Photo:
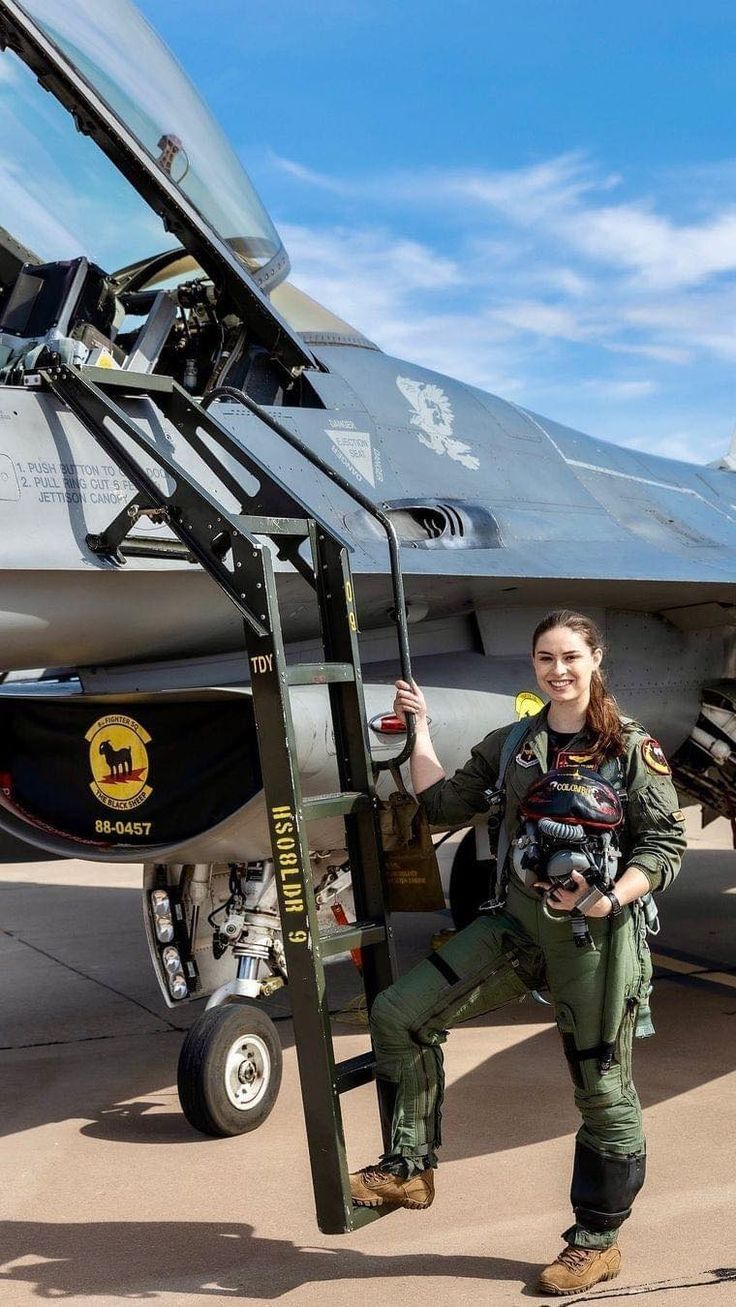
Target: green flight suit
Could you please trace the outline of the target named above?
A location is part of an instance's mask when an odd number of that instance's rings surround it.
[[[371,1029],[379,1074],[393,1102],[391,1159],[404,1158],[413,1166],[436,1165],[444,1082],[441,1046],[450,1027],[544,986],[550,990],[582,1120],[577,1139],[571,1198],[577,1222],[563,1237],[585,1247],[610,1247],[644,1179],[645,1146],[639,1101],[632,1080],[632,1045],[638,1010],[650,989],[651,963],[640,905],[627,906],[619,916],[587,919],[593,947],[578,949],[572,938],[570,914],[545,915],[538,892],[525,889],[512,871],[505,909],[483,915],[378,997],[371,1012]],[[661,752],[637,723],[628,724],[619,782],[625,809],[620,869],[634,864],[644,870],[654,891],[666,887],[678,872],[685,844],[683,816]],[[511,725],[488,734],[461,769],[418,795],[434,827],[455,827],[467,824],[488,807],[486,792],[497,783],[502,747]],[[546,708],[533,718],[505,773],[506,821],[509,840],[520,832],[520,804],[530,785],[549,769]],[[584,755],[591,743],[583,732],[566,746],[566,753]],[[618,763],[608,763],[602,769],[607,778]]]

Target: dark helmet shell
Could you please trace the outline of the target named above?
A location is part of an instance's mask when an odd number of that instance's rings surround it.
[[[616,828],[623,820],[623,811],[617,792],[597,771],[581,766],[569,766],[551,770],[531,786],[523,801],[522,814],[527,820],[551,819],[560,822],[580,824],[590,830],[608,830]]]

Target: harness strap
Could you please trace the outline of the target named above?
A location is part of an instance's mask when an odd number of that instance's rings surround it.
[[[600,1076],[606,1074],[612,1066],[615,1054],[615,1043],[602,1042],[595,1046],[590,1048],[579,1050],[575,1047],[574,1036],[569,1032],[561,1032],[564,1052],[567,1061],[572,1065],[577,1065],[585,1061],[597,1061]]]
[[[439,952],[434,951],[428,956],[427,961],[431,963],[451,986],[459,982],[461,978]]]
[[[601,1043],[593,1047],[581,1050],[563,1044],[565,1056],[569,1062],[578,1063],[589,1060],[597,1060],[607,1054],[610,1046],[606,1044]]]
[[[497,790],[504,790],[506,773],[512,757],[516,750],[520,746],[528,732],[534,718],[523,718],[512,726],[504,742],[500,757]],[[506,872],[506,862],[510,844],[510,840],[504,815],[499,829],[497,847],[497,882],[499,899],[505,899],[508,879]]]

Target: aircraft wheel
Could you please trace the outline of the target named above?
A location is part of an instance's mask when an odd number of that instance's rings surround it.
[[[279,1036],[271,1019],[253,1004],[231,1003],[204,1012],[187,1034],[180,1053],[177,1080],[179,1097],[184,1115],[195,1129],[215,1137],[232,1137],[258,1128],[269,1115],[277,1099],[282,1075],[282,1054]]]
[[[478,862],[476,858],[475,830],[471,829],[459,843],[453,861],[450,878],[449,897],[450,910],[455,928],[459,931],[471,923],[478,914],[478,906],[489,898],[489,875],[490,865],[487,861]]]

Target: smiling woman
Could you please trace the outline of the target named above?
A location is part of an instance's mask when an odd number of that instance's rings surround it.
[[[395,713],[415,715],[416,741],[411,760],[412,783],[433,827],[465,826],[490,809],[489,834],[495,840],[498,867],[495,899],[482,905],[477,919],[375,999],[370,1019],[378,1073],[392,1108],[391,1145],[379,1162],[351,1176],[353,1199],[358,1205],[427,1208],[432,1203],[440,1133],[443,1074],[442,1044],[449,1027],[544,987],[550,992],[582,1122],[577,1136],[571,1198],[576,1220],[563,1235],[565,1249],[539,1276],[538,1291],[551,1294],[576,1292],[618,1275],[621,1259],[617,1236],[645,1179],[645,1146],[640,1107],[631,1076],[633,1034],[653,1034],[647,1003],[652,972],[642,900],[675,878],[684,848],[683,817],[662,751],[637,723],[621,717],[602,680],[603,641],[591,619],[563,609],[549,614],[533,631],[532,656],[538,683],[550,703],[536,715],[492,732],[473,748],[469,761],[448,779],[435,753],[429,733],[426,701],[416,684],[398,681]]]

